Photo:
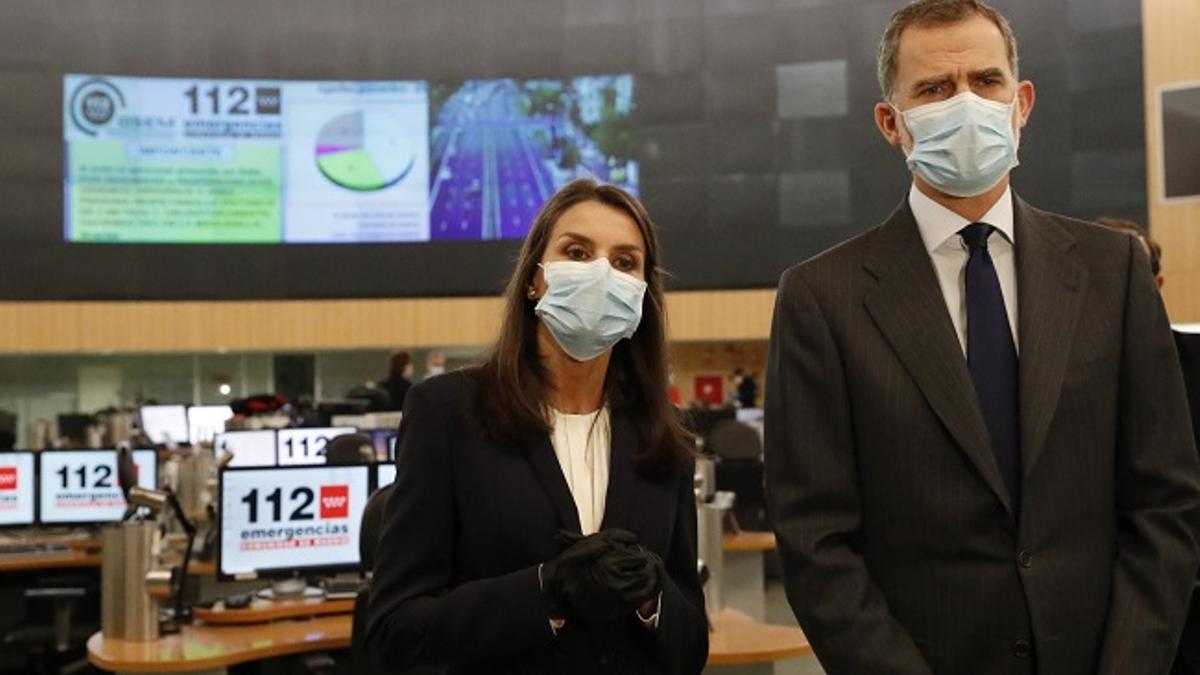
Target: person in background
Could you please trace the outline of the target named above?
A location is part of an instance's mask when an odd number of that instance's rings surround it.
[[[883,224],[785,272],[779,286],[766,375],[765,440],[768,501],[778,540],[789,602],[825,670],[832,675],[1161,675],[1170,670],[1200,557],[1200,474],[1177,353],[1146,257],[1137,241],[1102,227],[1035,209],[1013,193],[1008,180],[1036,97],[1033,82],[1019,79],[1017,42],[1004,15],[977,0],[917,0],[894,12],[878,49],[878,72],[883,98],[874,111],[880,135],[903,153],[912,176],[907,196]]]
[[[407,393],[411,386],[412,366],[410,353],[406,351],[396,351],[389,357],[389,364],[388,377],[376,384],[388,393],[391,403],[390,410],[402,410]]]
[[[733,380],[734,382],[734,400],[738,408],[753,408],[757,407],[758,390],[758,384],[755,376],[739,367],[735,371]]]
[[[16,415],[6,410],[0,409],[0,451],[9,450],[14,450],[17,437],[17,419]]]
[[[372,585],[366,643],[378,662],[394,667],[446,664],[454,674],[597,673],[694,674],[702,671],[708,652],[708,629],[697,565],[697,511],[692,489],[693,448],[668,399],[664,293],[656,232],[642,205],[624,190],[585,179],[567,184],[545,204],[532,225],[508,288],[499,337],[484,365],[426,379],[409,390],[396,445],[397,476],[386,506]]]
[[[1200,447],[1200,335],[1176,331],[1174,335],[1180,356],[1190,407],[1190,415],[1198,447]],[[1176,659],[1170,675],[1200,675],[1200,576],[1193,587],[1188,614]],[[1163,288],[1164,280],[1162,272],[1162,249],[1145,228],[1132,221],[1118,218],[1102,217],[1097,222],[1110,228],[1130,234],[1137,239],[1149,257],[1151,271],[1159,288]]]
[[[445,364],[447,359],[441,351],[431,351],[428,355],[426,361],[426,365],[424,377],[427,379],[443,374],[446,370]]]

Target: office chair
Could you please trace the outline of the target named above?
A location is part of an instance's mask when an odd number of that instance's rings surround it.
[[[94,579],[70,576],[57,576],[39,580],[38,585],[24,590],[23,597],[36,610],[47,601],[51,604],[52,614],[47,621],[35,619],[29,624],[11,631],[2,637],[5,649],[21,651],[28,655],[27,665],[34,673],[66,675],[71,673],[92,672],[86,657],[86,640],[99,629],[98,608],[83,608],[83,612],[77,611],[77,605],[91,598],[93,604],[97,604],[98,590]]]
[[[405,669],[384,669],[376,667],[366,651],[365,640],[370,590],[370,573],[374,568],[379,539],[382,532],[384,508],[388,497],[395,484],[378,489],[370,498],[364,510],[361,524],[359,545],[362,570],[369,574],[355,597],[352,625],[350,667],[354,675],[440,675],[446,671],[441,667],[417,667]]]
[[[740,528],[750,530],[763,530],[770,529],[767,521],[764,479],[763,448],[757,430],[739,421],[725,419],[715,423],[705,439],[705,450],[717,457],[716,486],[718,490],[735,492],[736,496],[733,513]]]
[[[368,435],[360,433],[350,433],[337,436],[328,441],[325,449],[326,457],[326,463],[330,465],[337,465],[370,463],[375,461],[374,440]]]
[[[368,411],[373,412],[385,411],[394,409],[389,393],[384,389],[377,386],[373,383],[369,383],[353,387],[345,396],[346,399],[360,399],[366,401],[368,406]]]

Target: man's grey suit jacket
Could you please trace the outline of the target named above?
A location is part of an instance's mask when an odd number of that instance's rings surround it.
[[[786,272],[779,286],[769,357],[765,416],[768,497],[783,559],[788,598],[829,675],[916,674],[1158,675],[1170,668],[1199,559],[1200,476],[1175,346],[1144,252],[1131,236],[1036,210],[1014,197],[1020,364],[1022,503],[1012,504],[995,461],[965,359],[907,199],[884,224]]]

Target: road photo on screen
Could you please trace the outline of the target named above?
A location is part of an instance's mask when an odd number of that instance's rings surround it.
[[[558,189],[575,178],[592,177],[637,193],[638,167],[635,160],[636,148],[632,122],[634,78],[625,75],[580,77],[569,80],[475,80],[454,84],[431,84],[433,176],[430,196],[432,239],[441,240],[522,239],[541,205]]]

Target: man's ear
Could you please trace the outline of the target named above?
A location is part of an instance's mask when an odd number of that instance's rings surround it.
[[[1019,120],[1019,125],[1022,129],[1027,123],[1036,101],[1036,91],[1032,82],[1028,80],[1018,82],[1017,97]]]
[[[903,138],[898,114],[888,102],[880,102],[875,105],[874,113],[876,125],[881,134],[889,144],[899,147],[903,146]]]

